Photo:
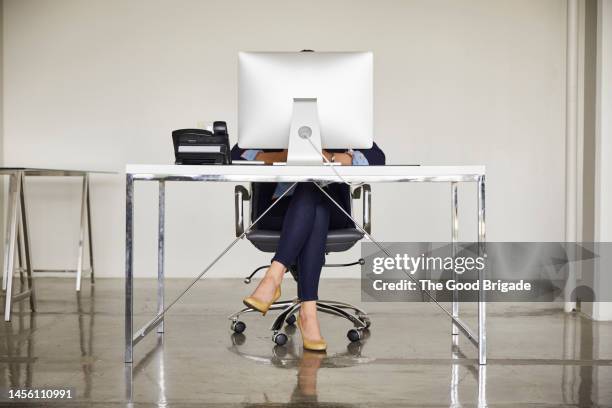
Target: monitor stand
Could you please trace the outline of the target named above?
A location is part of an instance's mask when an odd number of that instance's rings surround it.
[[[287,165],[323,165],[320,126],[316,98],[294,98],[293,103],[293,109],[288,146]]]

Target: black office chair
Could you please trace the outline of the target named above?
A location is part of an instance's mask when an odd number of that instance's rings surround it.
[[[317,300],[317,309],[322,312],[338,316],[348,320],[355,326],[347,332],[347,336],[352,343],[363,338],[371,322],[366,312],[356,306],[343,302],[331,300]],[[239,185],[235,187],[235,207],[236,237],[241,236],[244,232],[244,201],[250,201],[250,219],[252,223],[266,209],[258,209],[257,204],[260,191],[260,183],[250,183],[251,193],[243,186]],[[284,345],[288,339],[286,334],[281,331],[283,324],[293,325],[296,320],[295,313],[299,311],[300,305],[300,300],[296,298],[290,300],[278,300],[269,309],[282,311],[275,320],[271,328],[273,333],[272,340],[278,345]],[[357,227],[329,230],[326,246],[326,253],[346,251],[355,245],[365,235]],[[256,224],[245,236],[255,247],[264,252],[275,252],[280,238],[280,231],[259,229]],[[363,197],[363,229],[369,233],[371,228],[371,186],[365,184],[353,189],[350,195],[354,200]],[[242,314],[257,311],[252,308],[246,307],[229,316],[232,330],[237,333],[243,333],[247,325],[239,319]],[[346,267],[364,263],[363,258],[354,262],[345,264],[325,264],[324,267]],[[246,285],[250,283],[253,276],[261,270],[266,269],[268,265],[257,267],[244,281]],[[288,270],[296,281],[299,271],[294,264]]]

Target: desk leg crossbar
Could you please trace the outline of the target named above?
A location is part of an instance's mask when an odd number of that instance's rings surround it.
[[[165,180],[159,180],[158,257],[158,293],[157,315],[133,334],[133,223],[134,201],[134,178],[129,173],[126,177],[126,267],[125,298],[126,302],[125,311],[125,363],[133,363],[133,353],[135,345],[156,327],[158,333],[163,333],[163,322],[165,314],[175,304],[240,240],[244,237],[271,208],[293,188],[288,189],[275,201],[237,237],[168,305],[164,307],[164,234],[165,212]],[[451,311],[442,306],[428,290],[422,290],[424,294],[449,316],[452,322],[452,330],[453,344],[457,344],[457,336],[461,332],[478,348],[479,364],[486,365],[486,305],[481,283],[480,288],[478,306],[478,335],[474,334],[470,328],[459,317],[459,309],[458,296],[454,293]],[[479,255],[486,256],[485,249],[485,176],[480,176],[477,181],[478,189],[478,249]],[[452,241],[454,245],[458,242],[458,210],[457,187],[456,182],[451,182],[452,210]],[[352,220],[359,229],[388,256],[392,255],[377,241],[339,204],[321,187],[321,186],[314,184],[348,217]],[[479,280],[483,281],[485,274],[485,269],[479,273]],[[412,275],[406,274],[411,280],[417,281]]]

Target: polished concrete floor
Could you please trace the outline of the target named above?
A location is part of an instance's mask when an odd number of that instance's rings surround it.
[[[298,406],[311,407],[465,407],[477,406],[502,407],[612,407],[612,323],[596,323],[578,314],[565,315],[558,304],[489,304],[489,363],[485,369],[477,366],[475,348],[461,337],[458,348],[451,347],[450,322],[434,305],[422,303],[363,303],[373,321],[370,336],[361,343],[351,345],[345,337],[349,326],[348,322],[329,316],[322,316],[322,328],[330,347],[326,355],[301,351],[299,333],[292,335],[286,347],[274,347],[268,329],[273,317],[251,315],[244,319],[247,325],[244,335],[232,335],[226,316],[241,306],[241,298],[251,289],[239,280],[203,280],[167,316],[163,341],[153,332],[136,347],[134,365],[123,364],[124,330],[123,280],[99,279],[93,287],[86,280],[81,295],[74,293],[73,279],[37,278],[38,313],[30,313],[26,301],[16,307],[11,323],[5,323],[0,333],[0,387],[74,387],[77,399],[61,406],[264,407]],[[155,308],[155,280],[137,280],[135,305],[137,326],[152,318]],[[359,303],[359,282],[355,280],[323,280],[321,296]],[[167,298],[172,299],[188,282],[184,280],[169,280],[167,286]],[[474,325],[475,306],[462,305],[465,318]],[[294,283],[287,281],[283,292],[293,293]]]

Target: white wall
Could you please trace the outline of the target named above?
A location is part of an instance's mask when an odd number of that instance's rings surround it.
[[[4,124],[3,117],[4,110],[3,103],[4,96],[3,75],[4,60],[3,45],[4,42],[3,39],[4,26],[3,21],[3,0],[0,0],[0,163],[2,159],[3,137]]]
[[[3,0],[0,0],[0,164],[3,164],[3,146],[4,124],[3,115],[4,111],[3,104],[4,91],[3,68],[4,64],[3,49],[3,33],[4,29],[3,18]],[[0,177],[0,233],[4,233],[5,210],[4,199],[5,194],[4,177]],[[4,259],[4,245],[0,245],[0,259]],[[4,243],[4,239],[0,242]]]
[[[595,197],[595,241],[612,242],[612,193],[609,188],[612,181],[612,84],[612,0],[598,0],[597,48],[597,86],[596,109],[596,149],[597,153],[596,162]],[[597,320],[612,320],[612,302],[599,302],[593,304],[592,317]],[[612,279],[605,269],[600,266],[597,284],[604,287],[612,285]],[[603,260],[599,265],[604,265]]]
[[[236,55],[239,50],[374,50],[375,59],[375,107],[376,138],[392,163],[457,164],[486,164],[488,171],[487,231],[489,240],[563,240],[564,227],[564,152],[565,0],[503,0],[339,1],[288,2],[284,1],[56,1],[5,0],[5,25],[5,143],[4,158],[7,163],[41,166],[122,170],[126,163],[169,163],[173,160],[170,139],[171,129],[195,126],[199,120],[228,120],[233,141],[236,137]],[[233,238],[232,186],[178,185],[168,185],[167,272],[169,276],[192,276]],[[449,238],[449,188],[445,185],[374,186],[374,236],[381,240],[445,240]],[[75,262],[78,220],[78,181],[38,182],[28,182],[35,267],[63,267]],[[96,258],[99,276],[122,276],[124,253],[124,178],[101,176],[92,179]],[[155,275],[155,189],[151,183],[137,188],[136,273],[140,276]],[[242,241],[212,274],[216,276],[242,276],[252,266],[270,259]],[[463,188],[461,202],[463,239],[475,237],[475,187]],[[358,275],[355,269],[339,273]],[[339,259],[358,255],[356,251]]]

